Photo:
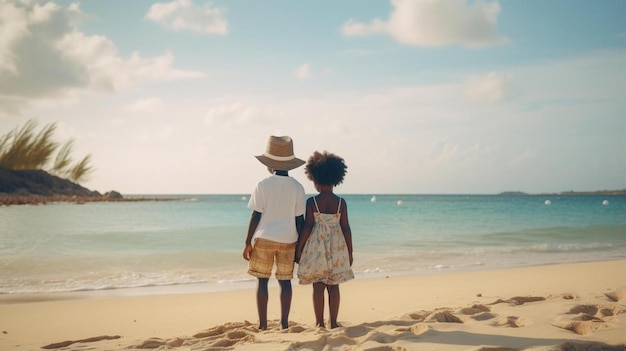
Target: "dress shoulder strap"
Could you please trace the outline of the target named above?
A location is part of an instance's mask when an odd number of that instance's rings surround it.
[[[314,195],[313,199],[317,212],[320,213],[320,212],[317,202],[315,198],[315,197]]]
[[[338,215],[340,212],[341,207],[342,199],[343,198],[339,197],[339,203],[337,213]]]

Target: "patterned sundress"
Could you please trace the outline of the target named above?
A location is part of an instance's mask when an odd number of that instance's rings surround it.
[[[313,198],[316,209],[314,213],[314,225],[301,254],[298,270],[299,284],[309,284],[320,282],[330,285],[334,285],[345,282],[355,277],[350,265],[348,248],[340,224],[341,197],[337,213],[333,214],[321,213],[314,196]]]

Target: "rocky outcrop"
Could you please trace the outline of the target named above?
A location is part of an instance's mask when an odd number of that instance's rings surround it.
[[[181,199],[169,198],[155,198],[133,197],[128,198],[116,191],[110,191],[102,195],[99,192],[90,190],[70,181],[50,174],[42,170],[11,170],[0,168],[0,206],[17,205],[35,205],[59,202],[70,202],[80,204],[91,202],[126,202],[149,201],[178,201]]]
[[[114,191],[108,192],[106,196],[101,195],[99,192],[90,190],[68,180],[50,174],[42,170],[11,170],[0,168],[0,205],[43,204],[57,202],[72,202],[82,204],[82,203],[100,201],[125,201],[124,197],[118,192]]]
[[[119,199],[123,199],[123,197],[119,192],[115,191],[109,191],[111,192],[106,192],[104,195],[105,198],[110,199],[118,200]]]
[[[12,195],[23,196],[37,195],[44,196],[58,196],[99,197],[103,196],[99,192],[90,190],[70,181],[50,174],[42,170],[9,170],[0,168],[0,193]]]

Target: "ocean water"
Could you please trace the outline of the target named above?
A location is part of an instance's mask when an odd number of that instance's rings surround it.
[[[72,204],[62,203],[39,206],[20,206],[0,207],[0,295],[69,292],[117,292],[145,294],[156,291],[211,291],[254,287],[254,278],[246,274],[247,264],[241,257],[250,213],[247,207],[247,195],[181,195],[182,201],[162,201]],[[357,279],[404,274],[429,274],[473,270],[485,270],[557,263],[622,259],[626,258],[626,196],[486,195],[346,195],[354,245],[354,269]]]

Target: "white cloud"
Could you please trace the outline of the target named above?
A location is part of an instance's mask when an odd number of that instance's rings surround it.
[[[297,79],[307,79],[311,77],[311,74],[310,65],[307,63],[300,65],[295,72],[294,75]]]
[[[126,59],[120,56],[114,43],[106,37],[97,35],[86,35],[79,30],[78,25],[84,16],[76,4],[64,8],[51,2],[41,5],[18,1],[0,0],[0,113],[16,114],[36,100],[61,99],[74,95],[78,92],[91,90],[110,91],[117,91],[130,88],[147,81],[157,81],[200,77],[204,74],[200,72],[180,70],[173,68],[174,56],[170,53],[151,58],[143,58],[136,52]]]
[[[141,112],[150,113],[157,112],[163,110],[164,104],[162,100],[158,98],[145,98],[147,99],[142,99],[135,102],[129,105],[128,105],[126,109],[132,112]]]
[[[148,132],[143,131],[135,136],[136,140],[141,141],[161,141],[169,139],[175,134],[177,130],[171,126],[165,125]]]
[[[57,47],[77,66],[86,71],[89,78],[88,86],[97,90],[110,90],[115,91],[127,89],[145,81],[163,81],[188,78],[195,78],[204,76],[201,72],[184,71],[171,68],[174,60],[173,54],[169,53],[153,58],[142,58],[137,52],[133,53],[129,59],[125,60],[119,56],[114,43],[105,37],[99,36],[87,36],[79,32],[67,33],[58,43]]]
[[[351,19],[342,26],[342,34],[346,36],[367,36],[375,34],[386,34],[403,44],[418,46],[442,46],[456,44],[468,47],[483,47],[507,41],[496,32],[496,20],[500,10],[498,2],[488,3],[482,0],[478,0],[470,4],[465,0],[432,1],[428,0],[392,0],[393,9],[387,21],[375,19],[368,23],[361,23]]]
[[[225,104],[211,108],[206,112],[204,120],[205,125],[225,129],[254,128],[259,125],[267,125],[271,124],[278,119],[277,112],[265,107],[259,107],[238,102]]]
[[[351,19],[342,26],[341,30],[343,35],[348,36],[367,36],[375,34],[384,33],[388,31],[387,23],[377,18],[373,20],[372,19],[371,23],[367,24],[357,22]]]
[[[16,58],[11,49],[11,48],[18,39],[27,33],[27,19],[24,13],[14,5],[4,1],[0,1],[0,74],[4,72],[15,74],[18,72],[15,64]]]
[[[464,99],[474,102],[484,102],[491,103],[501,101],[507,98],[514,92],[513,81],[513,75],[493,72],[490,72],[484,75],[478,75],[470,76],[465,82],[463,89],[463,95]]]
[[[187,31],[205,34],[227,34],[228,30],[228,26],[226,21],[223,17],[223,10],[218,8],[213,8],[208,3],[203,6],[196,6],[189,0],[176,0],[168,3],[158,3],[151,6],[146,18],[174,31]]]

